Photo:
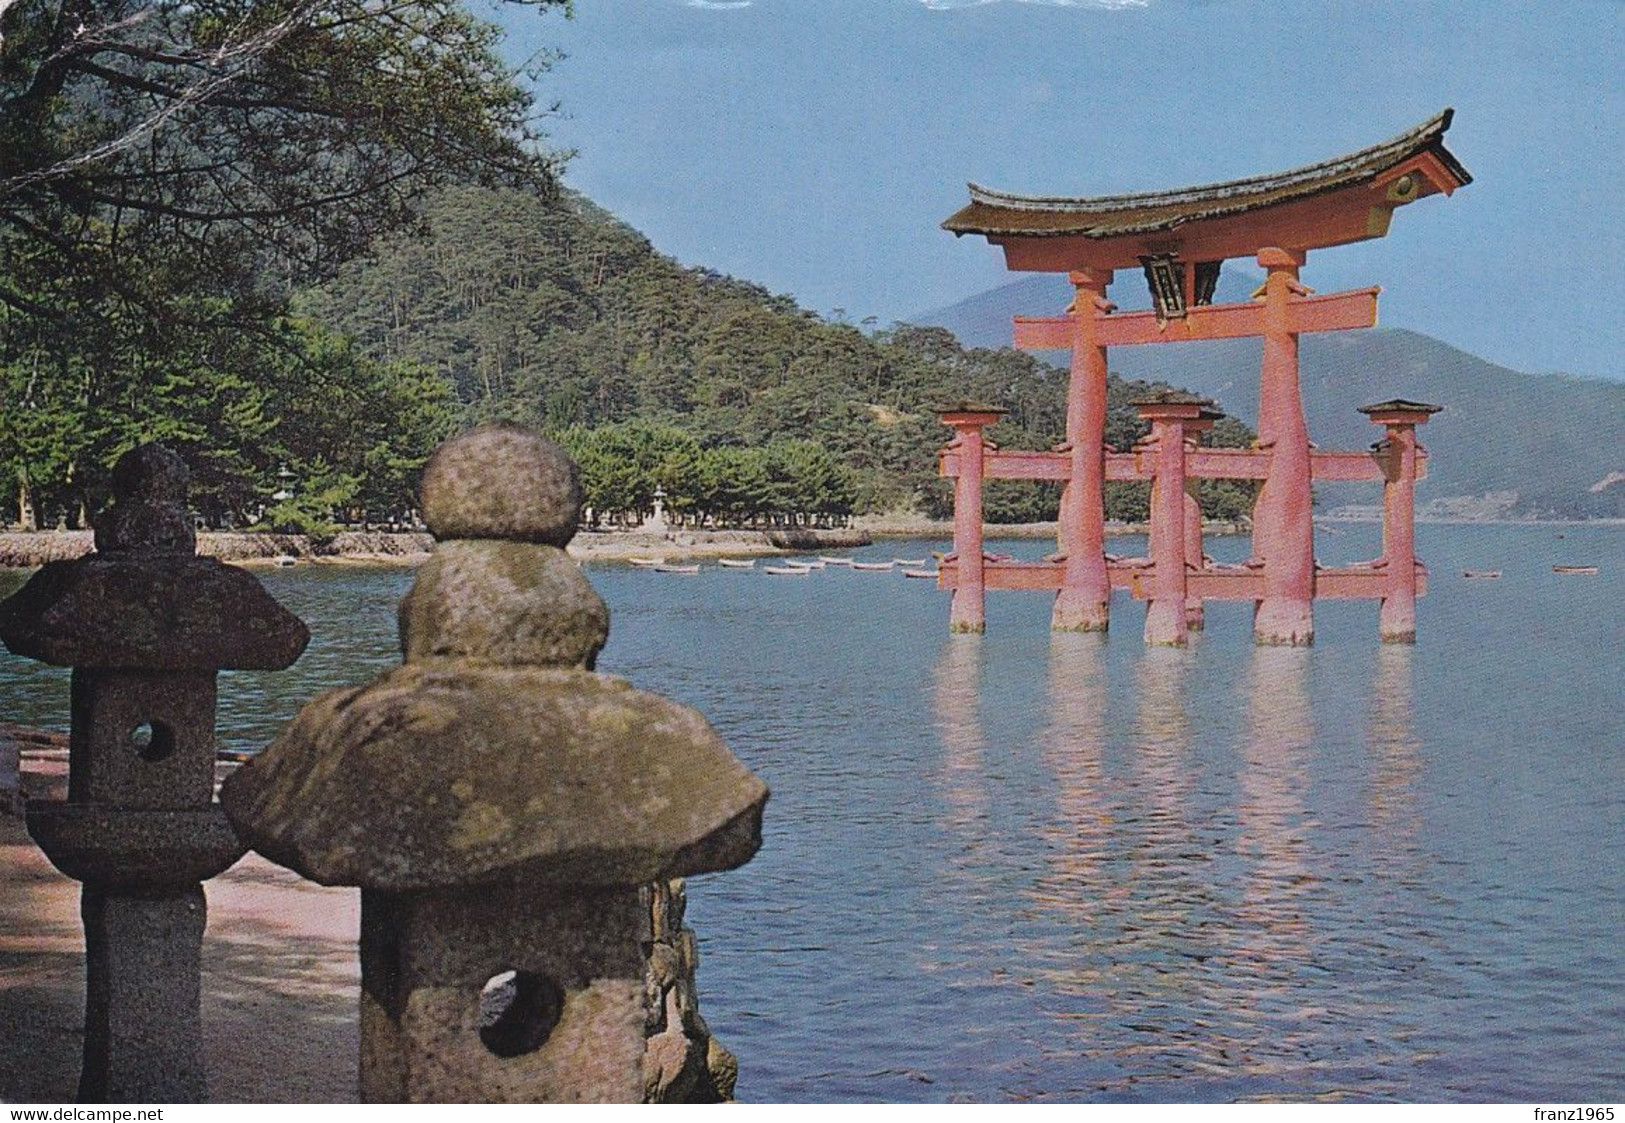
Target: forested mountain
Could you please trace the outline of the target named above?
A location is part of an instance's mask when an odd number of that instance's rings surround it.
[[[939,405],[966,400],[990,401],[1010,410],[991,437],[1007,447],[1050,447],[1064,431],[1065,373],[1018,352],[961,347],[945,329],[830,322],[759,286],[678,263],[656,252],[642,236],[578,195],[551,202],[523,192],[459,188],[431,200],[419,231],[390,238],[298,303],[302,315],[350,338],[371,361],[435,374],[452,387],[467,420],[501,417],[539,426],[562,438],[582,461],[591,500],[611,509],[647,509],[654,487],[664,487],[674,508],[734,520],[792,509],[824,515],[906,508],[943,513],[948,492],[935,475],[935,451],[948,435],[935,416]],[[1046,517],[1053,513],[1054,490],[1015,483],[992,489],[989,515],[1005,519]],[[1126,446],[1141,430],[1128,402],[1146,386],[1113,380],[1109,440]],[[1114,514],[1135,516],[1144,502],[1129,489],[1114,494]],[[813,478],[823,482],[792,501],[786,490]],[[1231,424],[1220,439],[1243,442],[1250,434]],[[1245,501],[1226,491],[1236,510]]]
[[[1415,331],[1380,329],[1303,336],[1301,344],[1301,385],[1311,437],[1323,447],[1363,448],[1374,438],[1371,426],[1355,407],[1397,396],[1446,406],[1420,434],[1431,455],[1429,477],[1421,486],[1418,499],[1438,510],[1462,514],[1625,518],[1625,383],[1553,375],[1531,375],[1500,367]],[[1130,378],[1163,378],[1218,400],[1222,406],[1250,424],[1256,417],[1261,348],[1257,341],[1225,340],[1194,344],[1117,348],[1111,352],[1112,369]],[[918,319],[947,328],[968,346],[1008,345],[1011,314],[1054,315],[1071,297],[1065,277],[1047,274],[1024,278]],[[1327,502],[1376,502],[1372,489],[1340,486],[1320,489]],[[1225,277],[1240,282],[1220,299],[1244,300],[1251,274],[1226,268]],[[1064,365],[1065,352],[1038,356]]]

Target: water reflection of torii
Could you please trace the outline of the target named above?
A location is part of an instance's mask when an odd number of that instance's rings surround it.
[[[1036,732],[1036,752],[1052,778],[1053,811],[1038,827],[1048,858],[1025,892],[1071,936],[1017,940],[1000,950],[994,977],[1041,986],[1035,1001],[1057,1020],[1037,1034],[1046,1055],[1075,1057],[1102,1085],[1177,1072],[1197,1079],[1274,1078],[1320,1063],[1329,1026],[1355,1016],[1367,1020],[1374,1035],[1394,1017],[1379,994],[1339,993],[1339,1009],[1327,1010],[1326,986],[1316,965],[1325,911],[1349,907],[1315,870],[1315,818],[1307,803],[1316,736],[1305,652],[1266,647],[1253,651],[1245,672],[1233,796],[1216,795],[1229,781],[1206,770],[1194,739],[1188,679],[1192,655],[1152,650],[1134,664],[1134,722],[1129,729],[1108,722],[1107,648],[1095,637],[1057,632],[1051,642],[1046,718]],[[1412,728],[1410,648],[1384,647],[1376,653],[1369,690],[1366,876],[1357,879],[1374,885],[1394,879],[1399,901],[1413,888],[1416,744]],[[985,770],[988,736],[981,709],[985,664],[979,642],[945,643],[935,676],[937,723],[945,752],[937,775],[950,818],[945,826],[971,854],[994,835]],[[974,878],[956,892],[975,891]]]
[[[1309,251],[1384,236],[1394,210],[1429,195],[1452,192],[1472,178],[1442,143],[1453,113],[1448,109],[1408,132],[1366,150],[1284,173],[1176,191],[1096,198],[1020,196],[970,185],[971,203],[942,224],[956,234],[980,234],[1003,249],[1010,270],[1067,272],[1077,296],[1061,318],[1016,318],[1017,347],[1072,350],[1065,441],[1050,452],[997,450],[982,434],[1003,415],[996,407],[967,402],[943,412],[956,436],[941,452],[940,473],[955,480],[955,549],[940,567],[939,585],[954,591],[949,626],[955,632],[984,630],[984,589],[1056,589],[1052,627],[1061,630],[1105,630],[1113,587],[1150,601],[1145,637],[1150,644],[1184,644],[1186,597],[1253,600],[1255,640],[1263,644],[1306,645],[1313,640],[1313,598],[1379,598],[1381,637],[1388,642],[1414,641],[1414,602],[1426,578],[1413,550],[1411,495],[1425,467],[1414,430],[1440,407],[1397,399],[1362,408],[1386,433],[1370,453],[1312,450],[1299,391],[1299,334],[1375,325],[1378,288],[1317,296],[1297,279]],[[1151,446],[1115,453],[1104,446],[1108,346],[1257,337],[1264,341],[1256,449],[1186,449],[1201,404],[1142,412],[1153,425]],[[982,478],[1061,480],[1060,554],[1046,562],[994,561],[982,553]],[[1318,567],[1314,559],[1311,486],[1313,480],[1381,480],[1384,484],[1384,556],[1353,566]],[[1253,558],[1244,566],[1207,565],[1177,527],[1186,479],[1199,478],[1261,480],[1254,516]],[[1106,480],[1150,480],[1168,521],[1139,565],[1114,564],[1105,556],[1103,491]],[[1231,258],[1253,258],[1268,276],[1252,303],[1212,304],[1222,263]],[[1116,269],[1143,268],[1154,308],[1121,314],[1105,296]]]

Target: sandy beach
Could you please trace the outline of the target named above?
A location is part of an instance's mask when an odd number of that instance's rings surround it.
[[[208,922],[203,951],[203,1011],[210,1102],[354,1102],[357,1095],[359,972],[356,954],[360,893],[317,886],[252,854],[207,885]],[[79,913],[79,885],[57,872],[30,838],[10,802],[18,776],[0,766],[0,1028],[0,1102],[65,1104],[74,1100],[83,1037],[84,949]],[[62,750],[25,745],[22,752],[21,787],[31,797],[61,798],[67,766]]]

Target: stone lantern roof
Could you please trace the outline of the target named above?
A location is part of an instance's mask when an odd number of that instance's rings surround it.
[[[271,597],[252,574],[214,559],[194,556],[195,536],[184,506],[188,471],[180,458],[160,445],[144,445],[123,456],[113,471],[114,504],[97,520],[96,553],[69,561],[47,563],[13,596],[0,605],[0,638],[11,652],[61,666],[178,671],[230,669],[283,669],[298,659],[310,637],[304,624]]]
[[[396,891],[514,881],[532,884],[619,886],[739,866],[757,851],[765,786],[739,763],[698,713],[609,676],[568,668],[469,666],[453,660],[432,660],[395,669],[364,688],[328,692],[311,703],[265,753],[229,781],[224,801],[238,827],[260,853],[320,883]]]

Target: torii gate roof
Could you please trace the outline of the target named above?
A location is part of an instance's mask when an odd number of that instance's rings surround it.
[[[1214,261],[1250,255],[1267,246],[1303,250],[1384,236],[1393,209],[1427,195],[1450,192],[1472,181],[1469,173],[1442,143],[1454,112],[1448,108],[1409,131],[1364,150],[1289,171],[1172,191],[1096,197],[1026,196],[969,184],[971,202],[941,224],[956,235],[980,234],[1005,248],[1009,268],[1030,270],[1109,269],[1132,267],[1146,254],[1174,253],[1188,261]]]

